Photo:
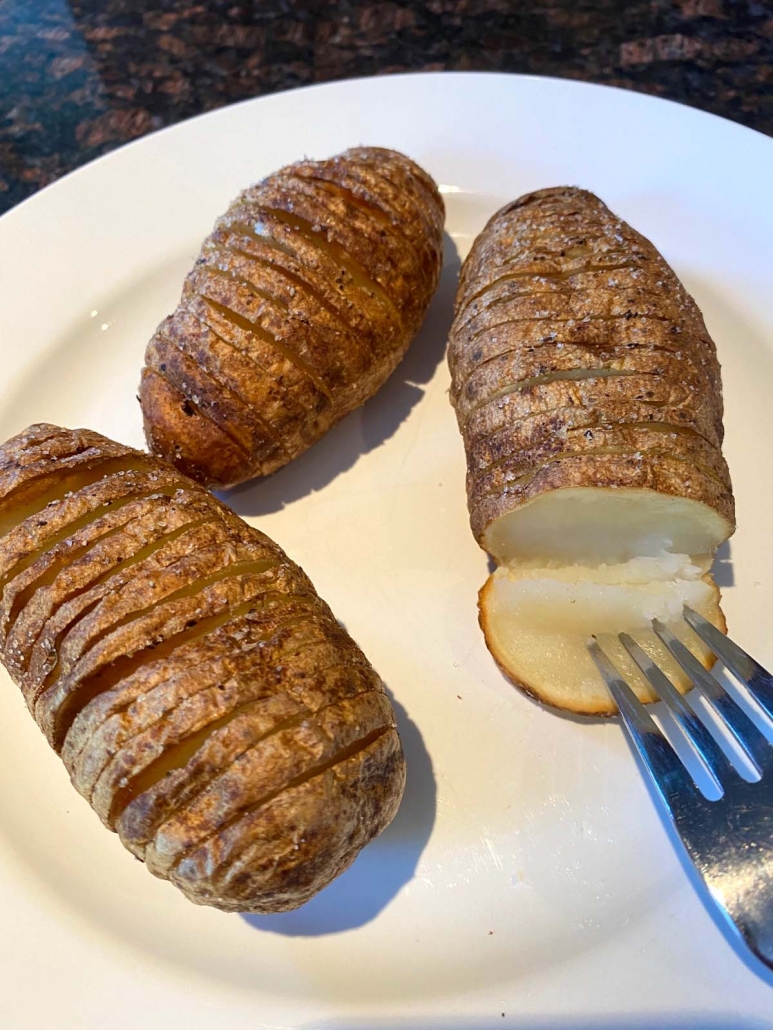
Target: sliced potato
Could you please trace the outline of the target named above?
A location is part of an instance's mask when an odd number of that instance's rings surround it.
[[[507,675],[526,691],[554,706],[591,714],[613,714],[615,706],[586,649],[588,638],[597,636],[645,701],[652,696],[616,636],[627,631],[653,652],[681,688],[686,682],[649,627],[654,617],[671,624],[709,666],[711,658],[680,616],[687,603],[724,630],[718,592],[707,573],[717,548],[734,530],[734,506],[729,472],[722,454],[722,397],[717,355],[696,304],[652,244],[611,213],[597,197],[568,186],[530,194],[498,211],[476,240],[461,272],[448,356],[452,377],[451,396],[466,449],[468,506],[474,535],[500,566],[480,593],[480,618],[488,646]]]
[[[669,517],[661,522],[660,539],[672,540],[680,530],[680,519],[685,512],[695,525],[694,540],[707,544],[712,555],[732,527],[733,508],[725,487],[693,466],[661,455],[651,461],[635,453],[624,455],[600,453],[574,456],[556,459],[536,471],[533,478],[518,481],[495,493],[473,493],[472,502],[475,515],[473,525],[485,546],[494,531],[494,521],[507,518],[509,537],[518,540],[520,521],[514,512],[552,491],[583,491],[583,501],[589,491],[614,491],[636,503],[644,499],[645,507]],[[621,549],[628,557],[632,557],[633,543],[625,544],[627,530],[622,526],[606,535],[610,522],[600,522],[596,531],[597,550],[592,560],[613,561]],[[546,564],[552,562],[553,547],[541,557]],[[642,514],[643,525],[652,525],[649,514]],[[585,524],[585,513],[578,510],[579,526]],[[557,542],[554,546],[559,552],[567,544]],[[570,522],[567,527],[570,538],[575,532]],[[669,504],[668,497],[679,503]],[[615,508],[606,509],[614,516]]]
[[[64,761],[74,785],[127,847],[156,874],[172,881],[193,901],[231,911],[279,911],[301,905],[353,861],[360,848],[391,822],[401,798],[405,771],[393,710],[379,678],[303,573],[270,539],[244,523],[201,487],[153,457],[109,442],[95,433],[36,426],[0,447],[0,583],[0,658],[19,685],[38,724]]]
[[[152,450],[204,484],[227,486],[274,472],[303,452],[342,418],[376,392],[398,364],[420,326],[438,282],[442,260],[443,202],[434,181],[413,162],[397,152],[378,148],[356,148],[327,161],[304,161],[284,168],[246,190],[232,204],[203,245],[199,259],[186,280],[178,309],[160,325],[147,349],[140,390],[147,440]]]

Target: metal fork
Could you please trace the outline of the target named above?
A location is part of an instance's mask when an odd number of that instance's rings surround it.
[[[685,848],[716,905],[751,951],[773,970],[773,748],[743,709],[666,626],[654,619],[653,629],[697,690],[683,697],[649,656],[625,633],[618,637],[661,700],[665,702],[686,737],[722,791],[722,797],[713,801],[702,792],[661,730],[596,641],[588,642],[589,650],[620,711],[625,726],[655,784]],[[684,608],[685,621],[743,685],[773,726],[773,677],[737,645],[692,609]],[[740,746],[761,778],[754,783],[743,779],[726,754],[727,741],[693,701],[695,693],[703,695]]]

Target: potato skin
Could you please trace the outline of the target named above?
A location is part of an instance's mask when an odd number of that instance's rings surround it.
[[[68,769],[72,782],[105,823],[154,874],[175,883],[191,901],[230,911],[274,912],[298,907],[331,881],[394,818],[404,787],[405,767],[393,711],[380,679],[302,572],[275,543],[245,523],[201,487],[158,459],[119,445],[91,432],[39,425],[0,446],[0,658],[22,691],[29,709]]]
[[[472,530],[483,548],[491,523],[548,490],[579,486],[646,489],[705,502],[733,525],[734,506],[729,475],[722,454],[722,392],[716,352],[698,307],[653,245],[614,214],[594,194],[567,186],[529,193],[498,211],[475,241],[461,273],[447,355],[452,377],[451,395],[468,459],[467,492]]]
[[[222,487],[274,472],[306,450],[340,420],[376,392],[398,364],[420,326],[438,282],[442,261],[443,201],[433,180],[409,158],[388,149],[359,147],[325,161],[302,161],[284,168],[244,191],[217,222],[185,282],[179,308],[159,326],[147,348],[139,393],[149,449],[201,483]]]

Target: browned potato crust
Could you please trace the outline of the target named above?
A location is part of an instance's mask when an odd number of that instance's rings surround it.
[[[588,456],[595,459],[610,455],[629,458],[637,464],[656,463],[667,460],[676,463],[685,463],[709,478],[715,479],[718,485],[729,492],[730,486],[729,473],[723,458],[698,434],[668,434],[624,424],[616,427],[599,427],[593,430],[578,433],[556,434],[553,439],[546,439],[531,447],[520,445],[514,432],[513,453],[476,474],[474,489],[478,498],[510,491],[526,486],[558,457],[563,460]]]
[[[568,439],[580,433],[588,440],[595,439],[597,432],[606,432],[619,427],[624,431],[634,428],[648,429],[666,435],[691,435],[700,437],[710,444],[711,435],[700,431],[705,425],[698,414],[667,406],[657,409],[657,415],[643,403],[622,401],[605,403],[592,402],[582,408],[575,405],[544,410],[535,405],[536,410],[505,423],[492,432],[476,436],[468,444],[469,463],[471,471],[482,470],[509,456],[518,448],[526,449],[552,442],[556,447],[562,438]]]
[[[355,148],[326,161],[303,161],[284,168],[244,191],[218,221],[185,283],[179,308],[159,326],[147,349],[140,390],[147,439],[151,450],[203,484],[226,486],[272,473],[302,453],[342,418],[376,392],[397,365],[420,326],[438,281],[442,260],[443,202],[435,184],[416,164],[397,152],[376,148]]]
[[[402,795],[405,770],[392,708],[377,674],[319,597],[308,579],[271,540],[247,525],[203,489],[163,462],[85,431],[35,425],[0,448],[0,658],[22,690],[31,713],[65,763],[75,786],[129,849],[157,875],[172,881],[193,901],[227,910],[279,911],[300,906],[352,862],[359,850],[392,820]]]
[[[474,411],[512,393],[521,394],[532,386],[564,381],[567,375],[577,376],[576,382],[595,384],[600,379],[623,379],[627,377],[638,377],[637,385],[648,377],[670,381],[672,388],[671,397],[681,399],[710,388],[713,374],[699,361],[695,363],[656,351],[639,350],[618,355],[589,355],[562,347],[542,349],[535,354],[516,351],[505,360],[495,359],[484,363],[468,378],[462,390],[455,398],[457,410],[461,417],[469,419]],[[645,389],[632,391],[629,383],[621,382],[605,386],[629,387],[629,394],[633,391],[633,399],[652,402],[654,396]]]

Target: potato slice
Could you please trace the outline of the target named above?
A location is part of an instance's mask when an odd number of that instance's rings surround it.
[[[479,594],[480,620],[489,649],[505,674],[526,692],[557,708],[590,715],[612,715],[617,709],[585,645],[594,636],[644,703],[657,699],[616,635],[627,631],[683,691],[690,683],[650,628],[654,617],[669,625],[708,669],[714,658],[681,618],[683,605],[689,605],[722,631],[727,627],[719,605],[719,591],[711,578],[685,556],[669,553],[657,558],[639,558],[614,566],[545,568],[512,566],[499,568],[489,579]]]

